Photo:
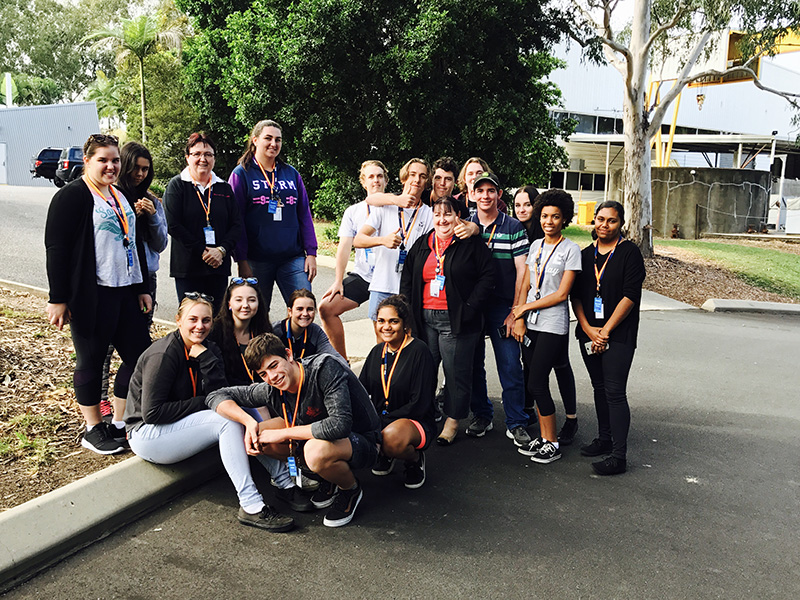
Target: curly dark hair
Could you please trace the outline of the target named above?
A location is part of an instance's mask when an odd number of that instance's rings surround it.
[[[405,296],[401,294],[396,294],[386,298],[379,303],[377,309],[376,314],[379,313],[382,308],[387,307],[393,308],[398,316],[403,322],[403,326],[406,331],[410,330],[411,324],[411,309]]]
[[[264,333],[272,332],[269,317],[269,306],[265,301],[258,285],[251,285],[247,283],[231,283],[227,288],[218,312],[214,319],[213,328],[214,339],[220,347],[222,351],[226,373],[233,373],[236,369],[240,369],[240,350],[235,335],[234,329],[235,325],[229,305],[233,290],[245,286],[254,290],[258,300],[259,308],[250,320],[250,328],[251,338]]]
[[[550,189],[543,192],[537,196],[533,205],[533,218],[539,221],[541,216],[542,209],[547,206],[554,206],[560,209],[563,219],[563,228],[567,227],[571,221],[574,215],[574,203],[571,195],[563,190],[559,189]]]

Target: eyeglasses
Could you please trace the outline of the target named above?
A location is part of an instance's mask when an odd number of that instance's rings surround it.
[[[214,299],[213,296],[210,296],[203,293],[197,292],[185,292],[184,294],[185,298],[187,298],[191,300],[195,300],[202,299],[208,302],[213,303]]]
[[[89,137],[89,141],[94,142],[100,144],[111,144],[118,145],[118,139],[116,136],[104,134],[91,134]]]
[[[210,152],[191,152],[187,155],[189,156],[197,159],[204,158],[208,159],[212,158],[216,155],[215,154]]]
[[[242,285],[246,284],[251,285],[257,285],[258,283],[257,278],[253,277],[244,278],[240,277],[232,277],[230,283],[232,285]]]

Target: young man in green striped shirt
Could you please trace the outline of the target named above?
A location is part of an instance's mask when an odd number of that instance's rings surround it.
[[[502,390],[502,397],[506,420],[506,435],[519,447],[529,444],[531,439],[526,430],[528,416],[524,411],[525,402],[524,383],[519,344],[511,335],[514,319],[511,309],[527,270],[526,258],[530,246],[524,226],[517,220],[498,210],[498,201],[503,193],[498,181],[493,174],[485,172],[474,181],[474,194],[478,209],[470,219],[480,227],[482,236],[492,252],[496,276],[494,293],[484,307],[485,329],[491,340]],[[481,437],[492,428],[493,406],[488,397],[485,367],[485,338],[481,337],[476,350],[473,372],[473,390],[471,406],[473,417],[465,433],[475,437]]]

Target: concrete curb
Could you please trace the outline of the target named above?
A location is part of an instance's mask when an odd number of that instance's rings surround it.
[[[49,566],[102,538],[180,495],[218,475],[222,470],[218,447],[214,446],[178,464],[165,466],[151,464],[135,456],[0,514],[0,593],[23,582]]]
[[[800,304],[795,304],[739,300],[717,299],[709,299],[703,304],[701,308],[709,312],[728,312],[751,313],[765,313],[785,315],[795,315],[800,316]]]

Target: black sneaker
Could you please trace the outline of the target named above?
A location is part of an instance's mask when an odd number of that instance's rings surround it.
[[[389,475],[393,468],[395,463],[395,459],[388,457],[381,453],[380,453],[376,462],[371,471],[374,475],[378,476],[382,476]]]
[[[609,456],[603,460],[591,463],[594,470],[598,475],[614,475],[626,472],[627,463],[625,459],[621,459],[613,456]]]
[[[526,407],[523,411],[528,417],[528,425],[529,427],[536,424],[538,421],[538,416],[535,407]]]
[[[124,452],[126,449],[120,442],[112,437],[109,431],[109,423],[101,422],[85,433],[81,441],[82,446],[96,453],[103,455],[110,455]]]
[[[562,454],[560,448],[557,448],[552,442],[545,440],[544,442],[534,455],[530,456],[532,461],[543,464],[547,464],[552,462],[561,458]]]
[[[330,507],[333,502],[339,488],[333,483],[326,481],[321,481],[318,488],[311,497],[311,503],[318,509]]]
[[[466,430],[466,434],[473,437],[482,437],[493,428],[493,424],[491,420],[483,417],[474,417],[470,423]]]
[[[129,448],[126,431],[125,427],[120,428],[116,427],[113,423],[109,423],[108,426],[109,435],[115,440],[121,444],[124,448]]]
[[[518,452],[526,456],[531,456],[535,455],[544,443],[544,440],[541,438],[535,438],[527,446],[518,448]]]
[[[324,525],[330,527],[338,527],[346,525],[351,521],[360,502],[363,496],[362,489],[357,480],[356,487],[349,490],[341,490],[340,488],[335,496],[331,507],[323,520]]]
[[[573,442],[578,429],[578,422],[577,418],[571,419],[567,418],[558,434],[558,441],[560,445],[569,445]]]
[[[291,509],[297,512],[312,512],[315,508],[308,496],[302,493],[302,489],[295,485],[291,487],[283,489],[277,489],[275,495],[277,499],[287,503]]]
[[[612,440],[601,440],[596,438],[589,444],[581,447],[580,452],[582,456],[593,457],[610,454],[613,448]]]
[[[419,457],[418,461],[405,461],[405,480],[404,484],[406,488],[412,489],[416,489],[420,487],[424,484],[426,477],[425,456],[423,451],[418,451]]]
[[[281,514],[269,505],[265,505],[261,512],[254,514],[250,514],[246,512],[240,507],[237,517],[240,523],[273,532],[285,532],[291,530],[295,524],[293,518],[285,515]]]
[[[510,430],[506,429],[506,436],[514,442],[517,447],[528,447],[533,440],[523,426],[518,426]]]

